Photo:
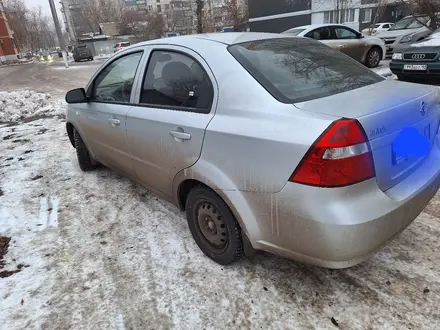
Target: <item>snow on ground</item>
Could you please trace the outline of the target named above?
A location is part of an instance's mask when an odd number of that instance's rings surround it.
[[[64,66],[60,66],[52,67],[51,69],[56,71],[73,70],[85,70],[89,71],[90,69],[90,67],[89,66],[77,65],[71,65],[74,63],[68,65],[70,66],[67,68]]]
[[[65,108],[63,100],[53,100],[50,94],[44,93],[39,93],[27,90],[22,91],[6,92],[0,92],[0,122],[14,122],[26,119],[47,116],[64,115]]]
[[[264,253],[227,267],[217,265],[204,256],[193,241],[184,216],[179,210],[128,179],[105,168],[83,174],[78,167],[75,152],[66,136],[64,120],[55,118],[47,118],[19,124],[0,124],[0,236],[12,237],[10,249],[5,258],[5,269],[12,271],[23,265],[21,271],[9,277],[0,278],[0,322],[2,329],[211,329],[262,329],[335,328],[335,322],[343,329],[393,328],[398,329],[437,329],[440,325],[440,269],[440,221],[440,200],[438,195],[413,224],[392,242],[366,262],[347,270],[331,270],[305,265]]]
[[[110,54],[100,54],[94,57],[95,60],[104,60],[109,58],[115,54],[112,53]]]
[[[393,75],[389,67],[390,60],[384,60],[382,61],[381,61],[378,67],[372,69],[370,69],[376,73],[385,77],[389,77]]]

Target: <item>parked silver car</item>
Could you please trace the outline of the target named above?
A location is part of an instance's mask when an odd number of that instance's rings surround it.
[[[391,57],[394,52],[401,52],[402,49],[415,42],[422,40],[432,32],[428,27],[431,23],[428,16],[407,16],[398,21],[396,24],[387,31],[381,31],[376,35],[384,41],[386,48],[386,55]]]
[[[345,268],[359,263],[411,223],[419,214],[438,190],[440,182],[440,156],[438,132],[440,114],[438,88],[384,79],[350,58],[314,40],[277,34],[251,33],[221,33],[170,38],[150,41],[132,46],[116,54],[99,69],[85,88],[68,92],[67,132],[76,150],[81,170],[90,171],[100,163],[124,173],[157,194],[185,210],[190,231],[201,250],[218,263],[228,264],[257,249],[305,262],[332,268]],[[424,154],[414,154],[404,148],[407,128],[412,132],[410,139]]]
[[[382,59],[384,59],[386,51],[384,42],[380,38],[373,36],[365,36],[361,33],[341,24],[313,24],[292,28],[282,33],[285,34],[310,38],[317,40],[347,55],[371,68],[377,67]]]

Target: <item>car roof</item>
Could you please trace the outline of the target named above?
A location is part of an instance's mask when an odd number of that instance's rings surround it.
[[[223,33],[212,33],[200,34],[181,36],[171,37],[146,41],[130,46],[130,48],[133,48],[141,46],[147,46],[153,44],[166,44],[186,46],[193,44],[199,44],[208,41],[220,43],[227,45],[231,45],[241,43],[258,40],[278,38],[286,38],[286,35],[274,33],[246,32],[227,32]]]
[[[283,32],[284,33],[290,31],[299,29],[303,29],[304,31],[303,33],[309,32],[311,30],[322,27],[329,27],[340,26],[352,29],[354,29],[348,26],[343,24],[332,23],[328,23],[326,24],[313,24],[300,26],[289,29]]]

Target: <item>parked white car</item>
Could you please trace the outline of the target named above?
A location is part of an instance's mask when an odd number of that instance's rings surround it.
[[[376,34],[384,41],[386,48],[386,55],[391,57],[394,52],[400,52],[408,45],[421,40],[428,36],[432,31],[426,26],[430,26],[430,19],[426,16],[419,16],[415,17],[411,16],[407,16],[395,23],[395,25],[387,31]]]
[[[377,35],[381,33],[382,32],[387,31],[395,24],[393,23],[388,22],[386,23],[378,23],[370,27],[363,29],[362,32],[365,35]]]
[[[307,25],[293,28],[282,33],[286,34],[311,38],[319,41],[331,47],[340,51],[371,68],[377,67],[382,59],[384,59],[386,51],[384,42],[380,38],[373,36],[365,36],[361,33],[344,25],[338,24],[316,24],[312,25]]]

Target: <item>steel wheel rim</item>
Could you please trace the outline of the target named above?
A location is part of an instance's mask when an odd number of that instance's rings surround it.
[[[197,220],[197,225],[200,233],[201,238],[209,245],[210,250],[216,253],[221,253],[225,251],[228,245],[229,241],[229,235],[227,226],[223,216],[210,202],[206,201],[200,201],[195,209],[195,216]]]
[[[369,57],[370,61],[370,65],[374,66],[377,65],[380,60],[379,57],[379,52],[376,50],[371,52]]]

